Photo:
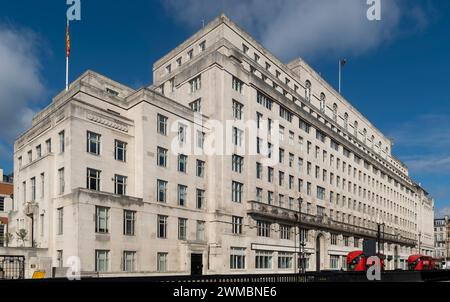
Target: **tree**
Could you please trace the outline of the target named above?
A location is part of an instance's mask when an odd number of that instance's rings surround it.
[[[27,240],[27,236],[28,234],[27,230],[23,229],[20,229],[17,233],[16,231],[16,235],[21,242],[22,240],[22,246],[24,245]]]

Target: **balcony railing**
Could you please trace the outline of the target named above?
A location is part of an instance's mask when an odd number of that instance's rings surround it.
[[[327,216],[319,216],[303,213],[301,215],[301,219],[299,219],[297,211],[283,208],[255,201],[248,201],[247,208],[247,213],[253,216],[284,222],[297,224],[301,221],[301,227],[339,232],[344,234],[366,238],[377,239],[377,230],[345,223],[331,219]],[[406,238],[399,235],[386,232],[382,233],[383,241],[389,243],[395,243],[413,247],[416,245],[416,241],[413,239]]]

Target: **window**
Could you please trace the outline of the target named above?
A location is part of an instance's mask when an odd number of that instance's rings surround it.
[[[301,119],[299,119],[299,128],[306,132],[307,133],[311,132],[310,131],[310,126],[311,128],[310,124]]]
[[[205,162],[200,160],[197,160],[196,171],[197,178],[198,177],[204,177],[205,171]]]
[[[157,180],[157,201],[165,203],[167,198],[167,181],[159,180]]]
[[[233,101],[233,108],[232,106],[233,112],[233,117],[238,120],[242,120],[243,110],[244,105],[234,100]]]
[[[268,182],[271,183],[273,182],[273,177],[274,169],[272,167],[268,167]]]
[[[36,199],[36,178],[34,177],[32,178],[31,179],[31,200],[33,203]]]
[[[325,189],[319,186],[317,186],[317,198],[321,200],[325,200]]]
[[[41,145],[39,145],[36,147],[36,151],[37,157],[38,159],[42,157],[42,152]]]
[[[239,248],[233,247],[231,248],[230,259],[230,269],[245,269],[245,248]]]
[[[344,245],[345,247],[349,247],[349,237],[347,236],[343,236]]]
[[[64,153],[65,151],[65,133],[66,132],[62,131],[59,134],[59,151],[60,153]]]
[[[178,239],[181,240],[187,240],[187,219],[183,218],[179,218],[178,221]]]
[[[268,192],[268,200],[267,200],[269,205],[273,204],[273,192],[269,191]]]
[[[255,264],[255,268],[258,269],[271,269],[272,267],[272,255],[273,253],[269,251],[256,251]]]
[[[124,251],[123,254],[123,271],[126,272],[134,272],[135,270],[135,264],[136,252],[132,251]]]
[[[197,141],[197,148],[202,149],[204,148],[205,136],[207,135],[203,132],[199,131],[197,131],[197,137],[196,135]]]
[[[256,165],[256,175],[257,179],[262,179],[263,168],[262,164],[257,162]]]
[[[201,112],[201,99],[199,99],[195,100],[196,101],[190,103],[189,106],[190,107],[192,111],[197,112]]]
[[[172,64],[170,64],[166,66],[166,73],[169,74],[170,74],[172,70],[171,65]]]
[[[269,110],[272,110],[273,100],[268,97],[260,92],[258,90],[257,95],[257,103],[265,107]]]
[[[337,241],[338,243],[337,238],[338,238],[337,234],[331,234],[331,245],[337,245]]]
[[[88,168],[87,171],[87,189],[93,190],[100,191],[100,177],[101,171],[93,169]]]
[[[240,156],[236,155],[233,155],[232,158],[232,170],[237,173],[242,173],[243,166],[244,162],[244,158]]]
[[[247,54],[248,54],[249,49],[248,46],[247,46],[244,44],[242,44],[242,48],[244,53]]]
[[[64,172],[64,168],[60,168],[58,171],[58,175],[59,187],[58,185],[59,190],[58,191],[59,195],[60,195],[64,194],[65,188],[65,181]]]
[[[168,120],[168,118],[162,115],[158,114],[157,117],[157,125],[158,133],[165,136],[167,135],[167,131],[168,125],[167,126]]]
[[[157,271],[160,272],[167,272],[168,268],[168,253],[157,253]]]
[[[330,268],[333,269],[339,269],[339,259],[340,257],[336,255],[330,255]]]
[[[262,237],[270,237],[270,224],[269,222],[261,221],[257,221],[257,236]]]
[[[188,60],[192,60],[193,58],[193,50],[192,49],[188,51],[187,54]]]
[[[115,160],[126,162],[127,143],[117,140],[115,140]]]
[[[305,83],[305,98],[309,103],[311,99],[311,83],[308,79]]]
[[[282,252],[278,252],[278,268],[281,269],[291,269],[293,266],[293,254],[291,253]]]
[[[167,222],[168,218],[167,216],[159,215],[157,217],[157,237],[161,239],[166,239],[167,237]]]
[[[261,203],[262,201],[263,189],[259,188],[256,188],[256,201]]]
[[[243,226],[243,219],[242,217],[234,216],[232,218],[232,230],[233,234],[237,235],[241,235],[242,234]]]
[[[337,104],[335,102],[333,105],[333,119],[336,123],[337,122],[338,108]]]
[[[240,93],[241,95],[243,91],[243,87],[244,83],[240,80],[235,77],[233,77],[232,82],[232,89]]]
[[[233,138],[233,144],[236,146],[242,146],[243,137],[244,133],[245,132],[235,127],[233,127],[233,135],[232,140]]]
[[[96,233],[109,233],[109,227],[108,229],[109,219],[109,208],[97,206],[96,209]]]
[[[28,163],[31,163],[33,159],[32,155],[32,151],[28,151],[27,156],[28,154]]]
[[[107,250],[96,250],[95,253],[96,262],[95,263],[95,271],[98,272],[107,272],[109,269],[109,251]]]
[[[0,212],[4,212],[5,210],[5,208],[4,197],[0,197]]]
[[[183,207],[186,206],[187,198],[187,186],[182,185],[178,185],[178,205]]]
[[[233,181],[232,184],[232,201],[237,203],[241,203],[242,201],[243,188],[243,184],[238,182]]]
[[[184,144],[186,142],[187,130],[187,126],[182,124],[179,124],[178,127],[178,140],[180,145]]]
[[[258,63],[259,63],[260,57],[259,55],[255,53],[254,56],[254,61]]]
[[[199,241],[204,241],[205,239],[205,222],[203,221],[197,221],[196,230],[196,240]]]
[[[289,240],[290,240],[291,234],[291,227],[286,225],[280,225],[280,239]]]
[[[196,192],[196,208],[199,209],[204,209],[205,205],[205,191],[200,189],[197,189]]]
[[[57,211],[57,235],[62,235],[63,233],[64,219],[63,221],[64,213],[64,209],[62,208],[58,208]]]
[[[136,213],[135,211],[125,210],[124,209],[123,226],[123,234],[129,236],[134,236],[135,234],[135,221]]]
[[[62,268],[64,266],[63,255],[63,250],[57,250],[57,266],[58,268]]]
[[[320,111],[325,112],[326,104],[326,97],[324,93],[321,93],[320,98]]]
[[[185,155],[181,155],[181,153],[178,157],[178,171],[184,173],[186,173],[187,167],[187,156]]]
[[[190,87],[190,93],[194,93],[200,90],[201,88],[201,77],[200,75],[189,81]]]
[[[126,195],[127,183],[127,176],[115,175],[114,181],[115,185],[115,194],[118,195]]]
[[[49,140],[46,140],[46,144],[47,154],[51,153],[52,151],[51,139],[47,139]]]
[[[280,107],[280,117],[284,118],[285,119],[289,122],[292,122],[293,117],[293,113],[287,109],[281,106]]]
[[[100,144],[101,135],[91,132],[88,131],[87,134],[87,152],[92,154],[99,155],[100,155],[100,151],[101,143]]]
[[[167,167],[167,156],[168,150],[160,147],[158,147],[157,150],[157,165],[161,167]]]
[[[182,59],[180,56],[176,61],[177,67],[180,67],[182,64]]]

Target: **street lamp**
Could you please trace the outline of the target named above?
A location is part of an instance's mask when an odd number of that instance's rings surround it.
[[[304,249],[305,245],[304,240],[304,236],[302,236],[302,231],[301,227],[302,219],[302,206],[303,200],[300,196],[298,199],[298,218],[299,238],[299,251],[300,257],[299,270],[299,274],[303,274],[305,273],[304,260]]]

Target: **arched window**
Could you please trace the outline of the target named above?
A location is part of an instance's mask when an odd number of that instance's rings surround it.
[[[367,141],[367,130],[365,127],[363,130],[363,138],[365,144]]]
[[[333,105],[333,120],[337,122],[338,106],[335,102]]]
[[[325,112],[326,104],[326,97],[324,93],[321,93],[320,98],[320,110],[323,112]]]
[[[355,121],[354,124],[354,135],[357,139],[358,137],[358,121]]]
[[[375,138],[372,134],[371,139],[372,145],[372,149],[376,148],[375,147]]]
[[[305,83],[305,98],[309,103],[311,99],[311,83],[308,79]]]
[[[344,116],[344,127],[347,131],[348,129],[348,113],[345,113]]]
[[[382,147],[382,143],[380,140],[378,143],[378,150],[381,155]]]

